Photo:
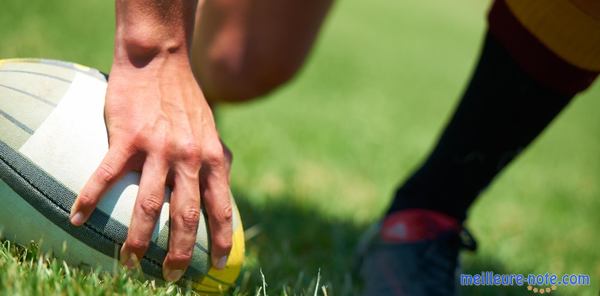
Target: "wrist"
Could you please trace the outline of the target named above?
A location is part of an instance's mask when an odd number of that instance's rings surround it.
[[[169,38],[162,40],[156,40],[140,38],[133,35],[121,38],[117,37],[115,41],[114,63],[119,65],[124,64],[131,64],[137,67],[148,64],[153,61],[160,60],[165,60],[189,63],[189,47],[186,41],[176,38]]]
[[[116,25],[114,62],[118,64],[123,63],[128,63],[138,67],[156,59],[165,58],[176,61],[189,61],[189,49],[191,45],[191,37],[193,30],[195,5],[196,1],[192,0],[172,0],[163,3],[157,0],[118,0],[116,7]]]

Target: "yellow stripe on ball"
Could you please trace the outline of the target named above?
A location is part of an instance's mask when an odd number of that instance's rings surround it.
[[[238,212],[235,218],[240,222],[234,231],[232,239],[232,247],[225,268],[219,270],[213,267],[210,268],[207,275],[192,286],[202,295],[208,295],[227,291],[233,285],[239,274],[244,261],[245,251],[245,245],[243,228],[241,223],[241,219]]]

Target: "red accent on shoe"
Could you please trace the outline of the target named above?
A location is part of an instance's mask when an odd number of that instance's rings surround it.
[[[449,232],[459,232],[461,228],[458,220],[445,214],[435,211],[423,209],[407,209],[389,215],[384,219],[380,233],[381,238],[386,242],[398,243],[407,242],[413,242],[437,238],[438,234]]]

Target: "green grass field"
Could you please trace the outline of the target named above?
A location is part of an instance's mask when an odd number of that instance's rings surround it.
[[[243,105],[225,106],[218,111],[221,134],[234,152],[233,187],[245,224],[253,235],[247,242],[247,260],[236,294],[253,295],[264,292],[261,271],[264,275],[267,293],[271,295],[313,295],[317,286],[319,295],[348,295],[357,291],[357,282],[351,276],[354,246],[361,232],[384,211],[394,189],[426,155],[456,103],[474,65],[485,28],[486,1],[371,1],[345,0],[336,2],[309,61],[294,81],[264,99]],[[464,255],[465,270],[474,273],[489,270],[508,273],[585,273],[591,275],[592,287],[561,287],[551,295],[597,295],[600,287],[600,239],[597,231],[600,224],[600,87],[599,83],[576,99],[535,143],[484,193],[471,210],[468,224],[479,241],[478,253]],[[108,71],[112,60],[113,0],[38,0],[32,1],[4,0],[0,14],[0,57],[44,57],[73,61]],[[127,277],[121,272],[115,275],[89,272],[66,266],[61,262],[38,255],[34,248],[29,250],[16,249],[5,242],[0,248],[0,294],[93,294],[97,295],[158,293],[162,294],[191,293],[172,286],[162,286]],[[525,287],[464,290],[465,295],[527,295]]]

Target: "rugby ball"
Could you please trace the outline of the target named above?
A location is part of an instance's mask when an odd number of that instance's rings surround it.
[[[89,220],[81,227],[73,227],[69,221],[69,212],[76,196],[108,150],[107,133],[103,115],[104,99],[107,83],[107,77],[97,70],[76,64],[61,61],[38,59],[10,59],[0,61],[0,228],[3,238],[24,244],[34,241],[39,242],[42,250],[52,251],[54,255],[74,265],[97,267],[110,271],[117,265],[119,250],[126,238],[141,175],[132,172],[125,176],[107,192]],[[201,217],[191,264],[181,282],[190,282],[197,291],[206,294],[223,292],[233,285],[240,271],[244,257],[244,236],[241,220],[232,198],[234,211],[233,226],[233,246],[225,268],[219,271],[211,267],[209,250],[210,242],[205,215]],[[164,204],[147,253],[140,261],[141,270],[150,278],[162,279],[161,266],[167,251],[169,236],[169,191],[166,187]]]

